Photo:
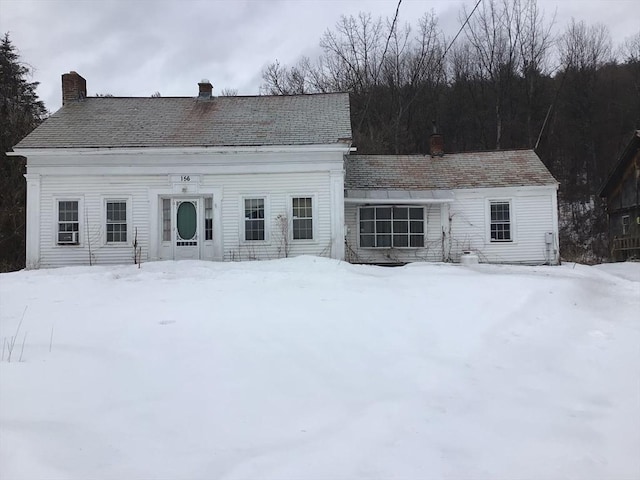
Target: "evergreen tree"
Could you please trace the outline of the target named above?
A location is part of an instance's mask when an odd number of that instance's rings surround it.
[[[25,159],[20,157],[7,156],[7,152],[12,151],[12,147],[34,129],[46,117],[47,112],[42,101],[38,100],[36,89],[38,82],[29,82],[28,77],[32,74],[31,69],[20,62],[20,58],[7,32],[0,42],[0,271],[16,270],[25,266],[26,200]]]

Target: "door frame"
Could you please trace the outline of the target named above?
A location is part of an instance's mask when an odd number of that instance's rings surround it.
[[[175,259],[175,225],[172,224],[171,241],[163,241],[163,199],[169,199],[171,204],[171,217],[173,223],[175,216],[173,212],[176,200],[198,199],[198,220],[199,256],[200,260],[223,261],[223,255],[224,237],[222,215],[222,187],[213,187],[211,188],[199,188],[197,192],[183,193],[170,188],[154,189],[149,189],[149,203],[150,207],[149,224],[149,260],[170,260]],[[204,215],[204,197],[212,197],[213,236],[212,240],[204,241]]]

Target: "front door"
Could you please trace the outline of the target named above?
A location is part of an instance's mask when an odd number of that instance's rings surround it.
[[[175,199],[174,215],[175,233],[174,257],[176,260],[187,259],[200,259],[199,230],[199,207],[197,199]]]

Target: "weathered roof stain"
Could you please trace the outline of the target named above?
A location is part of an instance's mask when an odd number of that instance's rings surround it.
[[[558,185],[556,181],[533,150],[510,150],[446,154],[441,157],[433,157],[426,155],[351,155],[345,157],[346,169],[345,188],[351,190],[389,189],[394,190],[417,190],[527,186]]]
[[[332,144],[351,140],[349,97],[346,93],[288,96],[235,96],[204,99],[186,97],[135,98],[113,97],[92,97],[68,103],[50,117],[18,144],[16,148],[77,148],[250,146]]]

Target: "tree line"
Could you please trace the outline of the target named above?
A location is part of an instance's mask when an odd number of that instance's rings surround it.
[[[479,0],[474,9],[460,11],[461,29],[457,38],[447,38],[439,28],[436,13],[427,12],[413,24],[400,22],[398,12],[391,18],[374,18],[368,13],[342,17],[335,27],[326,31],[320,39],[321,55],[314,59],[303,57],[290,67],[275,61],[263,69],[262,93],[280,95],[342,91],[350,92],[354,143],[360,154],[397,154],[428,153],[428,140],[434,120],[445,137],[445,151],[455,152],[533,147],[560,184],[561,252],[565,258],[596,261],[607,257],[606,217],[597,192],[635,128],[640,128],[640,31],[615,47],[606,25],[572,21],[560,32],[553,19],[540,9],[535,0]]]

